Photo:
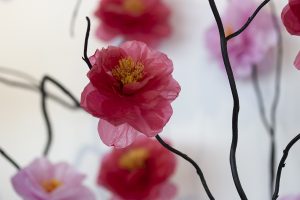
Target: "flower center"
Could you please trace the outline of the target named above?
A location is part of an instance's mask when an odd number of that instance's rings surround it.
[[[226,37],[234,33],[234,30],[232,26],[230,25],[228,26],[226,26],[225,29],[225,35]]]
[[[58,188],[63,185],[63,183],[56,179],[51,179],[46,181],[45,181],[41,184],[43,188],[47,193],[51,193],[52,192]]]
[[[131,14],[135,15],[139,15],[143,13],[145,9],[145,5],[143,4],[142,0],[126,0],[123,2],[123,6],[124,10]]]
[[[125,169],[131,171],[142,168],[145,166],[145,163],[149,156],[149,152],[147,149],[143,148],[138,148],[130,150],[129,151],[122,155],[119,161],[119,166],[123,169]]]
[[[130,57],[126,58],[123,58],[119,60],[119,64],[113,69],[112,70],[112,74],[115,79],[119,81],[124,85],[130,84],[131,83],[135,83],[139,81],[143,76],[144,66],[141,62],[135,61]]]

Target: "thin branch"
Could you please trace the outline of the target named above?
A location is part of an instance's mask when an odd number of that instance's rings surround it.
[[[254,19],[259,12],[270,0],[266,0],[262,2],[259,6],[249,18],[245,24],[237,31],[227,36],[226,39],[228,41],[233,38],[237,36],[243,32],[250,24]]]
[[[90,30],[90,21],[89,17],[86,17],[87,23],[87,27],[85,39],[84,48],[84,57],[82,58],[86,63],[88,65],[89,69],[92,69],[93,66],[92,65],[90,62],[90,61],[87,54],[88,45]]]
[[[19,171],[21,169],[20,166],[20,164],[19,166],[15,160],[14,162],[14,158],[13,160],[0,146],[0,154],[13,166]]]
[[[78,15],[79,10],[82,0],[77,0],[75,7],[72,14],[70,26],[70,36],[73,37],[74,37],[75,27],[76,20]]]
[[[160,144],[166,148],[168,150],[179,156],[190,163],[196,169],[197,173],[198,174],[204,188],[210,200],[214,200],[214,198],[210,191],[205,179],[204,175],[201,169],[195,161],[185,154],[174,148],[169,145],[165,142],[163,140],[158,134],[156,137],[156,138]]]
[[[209,3],[217,24],[220,36],[221,50],[225,67],[227,74],[231,90],[234,106],[233,104],[232,125],[232,141],[230,151],[230,161],[231,169],[233,180],[239,195],[242,200],[247,200],[247,197],[244,191],[239,178],[236,161],[236,152],[238,141],[238,126],[239,104],[239,98],[236,86],[235,80],[231,66],[228,53],[227,45],[227,41],[225,36],[224,27],[218,10],[214,0],[209,0]]]
[[[276,177],[275,187],[273,195],[272,200],[276,200],[278,197],[280,185],[280,182],[282,170],[285,166],[285,162],[288,156],[290,150],[293,146],[294,145],[300,140],[300,134],[298,134],[295,138],[290,141],[283,152],[283,155],[280,161],[277,172]]]

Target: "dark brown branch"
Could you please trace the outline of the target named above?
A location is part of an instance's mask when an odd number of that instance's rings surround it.
[[[90,30],[90,20],[87,16],[86,18],[87,22],[87,27],[85,39],[84,48],[84,57],[82,58],[86,63],[88,65],[89,69],[92,69],[92,64],[91,64],[87,54],[88,45]]]
[[[15,160],[14,162],[14,158],[13,160],[0,146],[0,154],[13,166],[19,171],[20,169],[20,164],[19,166]]]

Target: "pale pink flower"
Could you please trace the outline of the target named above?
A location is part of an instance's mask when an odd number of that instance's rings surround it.
[[[76,170],[66,163],[51,164],[48,160],[44,158],[40,158],[35,160],[28,166],[20,170],[12,179],[12,183],[15,190],[24,200],[95,200],[93,193],[87,188],[83,185],[83,181],[85,177],[83,174],[77,172]]]
[[[124,40],[138,40],[147,43],[148,45],[155,46],[163,39],[169,36],[171,32],[171,29],[169,21],[170,14],[170,10],[165,3],[161,0],[101,0],[98,8],[94,15],[100,20],[100,24],[97,30],[97,36],[101,39],[107,41],[111,40],[116,37],[119,36],[123,37]]]
[[[93,66],[88,75],[90,82],[84,90],[81,96],[81,106],[88,112],[96,117],[101,118],[99,122],[98,131],[102,140],[106,145],[118,147],[124,147],[132,143],[135,137],[141,133],[149,137],[153,137],[162,131],[172,114],[171,102],[177,97],[180,91],[180,85],[172,78],[173,66],[172,62],[165,54],[149,48],[143,42],[131,41],[123,44],[119,47],[109,46],[107,49],[97,50],[90,60]]]
[[[282,200],[300,200],[300,195],[296,196],[298,195],[290,196],[292,195],[288,196],[286,196],[279,199]]]
[[[238,77],[242,78],[246,78],[250,76],[252,72],[253,65],[258,65],[260,72],[266,70],[265,65],[259,65],[267,60],[270,53],[276,46],[277,42],[277,34],[273,24],[271,13],[265,10],[261,10],[249,27],[241,34],[228,42],[228,51],[234,74]],[[254,0],[231,0],[222,17],[226,34],[227,36],[238,30],[246,22],[258,5]],[[208,50],[211,54],[212,58],[216,60],[221,67],[225,69],[220,48],[220,44],[219,33],[215,21],[213,25],[206,33],[206,41]]]
[[[104,157],[101,163],[98,179],[98,184],[109,190],[113,195],[113,200],[170,200],[174,198],[176,193],[176,187],[170,181],[171,175],[175,172],[176,163],[175,156],[156,141],[140,135],[133,144],[123,149],[114,149]]]

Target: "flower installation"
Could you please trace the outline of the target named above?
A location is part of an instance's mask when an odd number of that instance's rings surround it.
[[[176,162],[175,156],[156,141],[144,136],[140,136],[129,146],[122,149],[114,149],[103,157],[101,164],[97,183],[101,186],[109,190],[115,196],[111,199],[126,200],[141,200],[139,199],[148,200],[172,200],[176,193],[176,187],[170,181],[170,176],[175,172]]]
[[[144,42],[151,46],[156,46],[164,39],[168,37],[171,33],[171,28],[169,20],[171,12],[168,6],[161,0],[101,0],[97,9],[95,12],[95,16],[99,19],[100,23],[96,34],[100,39],[105,41],[109,41],[118,36],[122,37],[122,39],[126,41],[131,40],[136,40]]]
[[[300,36],[300,1],[298,0],[289,0],[288,5],[286,5],[282,12],[281,16],[283,23],[286,28],[286,29],[290,34]],[[294,63],[295,67],[300,70],[300,52],[299,52]]]
[[[22,168],[12,179],[12,183],[15,190],[24,200],[94,200],[96,199],[94,195],[88,188],[83,185],[84,175],[78,172],[72,167],[68,164],[64,162],[59,163],[55,164],[50,163],[46,158],[40,158],[34,160],[31,164],[26,167]]]
[[[239,78],[248,78],[252,75],[253,66],[257,65],[260,72],[266,71],[269,67],[269,65],[259,65],[268,59],[273,59],[270,57],[271,51],[277,46],[277,34],[272,21],[272,13],[266,10],[262,10],[256,17],[256,18],[246,30],[237,37],[233,38],[228,44],[229,57],[232,64],[234,75]],[[256,8],[258,4],[252,0],[244,0],[242,4],[239,0],[232,0],[227,6],[222,19],[224,24],[225,35],[227,36],[231,34],[245,23]],[[219,33],[217,25],[214,24],[207,30],[205,38],[207,48],[213,59],[217,61],[220,66],[225,70],[221,51],[219,46],[220,42]]]
[[[109,46],[107,49],[97,50],[90,60],[92,67],[88,74],[90,82],[85,88],[81,96],[81,106],[88,112],[94,116],[100,118],[98,130],[101,139],[107,146],[125,147],[132,143],[138,135],[143,134],[149,137],[153,137],[162,131],[172,114],[171,102],[177,97],[180,91],[180,87],[176,80],[172,77],[173,65],[171,60],[164,54],[148,47],[145,43],[134,41],[122,43],[119,47]]]

